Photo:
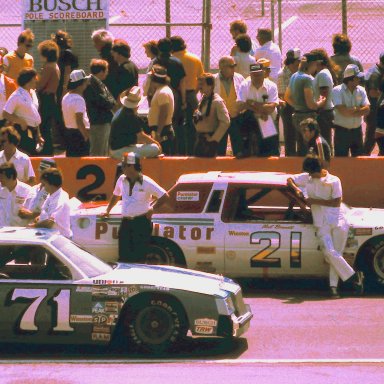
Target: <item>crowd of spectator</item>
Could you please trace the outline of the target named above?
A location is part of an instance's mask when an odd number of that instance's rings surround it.
[[[113,36],[110,31],[102,29],[93,32],[90,38],[99,54],[90,63],[90,75],[81,69],[69,33],[58,30],[51,38],[37,44],[42,67],[38,72],[34,67],[35,60],[29,53],[36,40],[32,30],[24,30],[18,38],[16,49],[12,51],[2,48],[0,58],[0,127],[13,127],[18,135],[16,156],[52,156],[57,148],[65,152],[67,157],[94,156],[111,156],[119,159],[124,152],[134,152],[143,157],[183,155],[205,157],[224,156],[230,152],[238,158],[250,156],[280,156],[279,123],[281,118],[285,147],[285,156],[305,156],[308,152],[316,151],[328,164],[331,156],[350,156],[370,155],[377,142],[380,155],[384,155],[384,99],[383,95],[384,53],[380,54],[378,63],[364,73],[360,60],[350,54],[352,46],[348,36],[339,34],[333,36],[333,55],[329,56],[323,48],[317,48],[303,54],[299,47],[291,47],[283,58],[279,47],[273,41],[272,30],[265,28],[259,28],[253,41],[244,21],[236,20],[230,24],[229,31],[234,41],[233,47],[218,62],[218,74],[205,73],[200,58],[189,51],[183,38],[178,36],[145,42],[142,46],[149,60],[144,83],[139,87],[139,70],[131,56],[131,49],[127,41]],[[146,97],[148,104],[148,113],[144,115],[140,109]],[[308,139],[308,131],[314,132],[314,137]],[[366,123],[365,135],[362,128],[363,119]]]

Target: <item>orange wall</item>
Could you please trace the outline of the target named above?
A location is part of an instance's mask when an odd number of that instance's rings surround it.
[[[181,174],[186,173],[214,171],[275,171],[297,173],[301,171],[302,158],[250,158],[238,160],[234,158],[226,157],[212,159],[179,157],[156,159],[146,159],[142,160],[143,169],[144,173],[155,180],[166,189],[170,188]],[[363,157],[359,158],[332,158],[331,173],[340,177],[343,185],[344,201],[349,204],[355,206],[384,208],[384,158],[376,157]],[[72,196],[91,197],[98,194],[105,194],[108,199],[112,193],[117,161],[109,158],[55,158],[59,168],[64,172],[64,188]],[[36,171],[39,163],[39,158],[33,158],[32,162]]]

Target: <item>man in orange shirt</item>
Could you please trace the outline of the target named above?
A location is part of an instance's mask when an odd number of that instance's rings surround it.
[[[34,64],[34,59],[28,52],[33,46],[35,37],[33,33],[30,29],[26,29],[19,35],[17,43],[18,46],[17,49],[8,53],[4,57],[4,71],[7,76],[15,80],[16,80],[21,70],[28,68],[33,68]]]
[[[0,127],[1,129],[4,125],[5,127],[6,120],[3,116],[3,110],[6,102],[12,93],[16,90],[17,86],[15,81],[7,76],[3,74],[3,58],[0,54]]]
[[[183,105],[185,116],[185,122],[183,125],[183,130],[181,138],[179,134],[178,152],[182,155],[193,155],[193,149],[196,138],[196,131],[193,123],[192,116],[198,105],[197,96],[198,82],[198,78],[202,75],[204,71],[202,63],[198,56],[187,51],[187,47],[183,38],[179,36],[171,36],[172,48],[172,55],[180,60],[183,65],[186,75],[184,79],[186,94],[186,105]]]

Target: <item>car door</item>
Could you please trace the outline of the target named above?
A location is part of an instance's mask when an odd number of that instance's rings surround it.
[[[8,245],[0,245],[0,253],[2,264],[0,268],[0,336],[1,340],[9,342],[64,343],[79,343],[89,341],[92,329],[91,287],[80,287],[75,284],[71,277],[68,269],[48,249],[39,245],[24,246]]]
[[[310,212],[304,207],[300,207],[289,192],[276,186],[254,185],[247,184],[243,185],[231,185],[226,196],[225,207],[231,207],[222,213],[223,222],[226,222],[225,239],[225,274],[236,276],[277,277],[310,276],[321,276],[326,275],[327,271],[322,254],[319,248],[314,228],[311,222]]]

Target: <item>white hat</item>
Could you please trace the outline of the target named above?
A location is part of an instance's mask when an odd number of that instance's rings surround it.
[[[81,70],[73,70],[70,74],[69,82],[73,82],[72,83],[80,81],[84,79],[88,79],[92,76],[87,76],[84,70],[80,69]]]
[[[357,65],[353,64],[349,64],[345,69],[344,71],[343,78],[356,77],[362,78],[364,77],[364,73],[360,71]]]
[[[133,152],[125,152],[124,154],[123,152],[122,158],[121,160],[122,164],[128,164],[132,165],[136,164],[140,162],[139,157]]]
[[[120,98],[120,100],[121,104],[125,106],[127,108],[132,108],[130,109],[137,108],[143,101],[143,99],[141,95],[141,91],[140,87],[136,86],[133,86],[132,88],[128,90],[123,92]]]

